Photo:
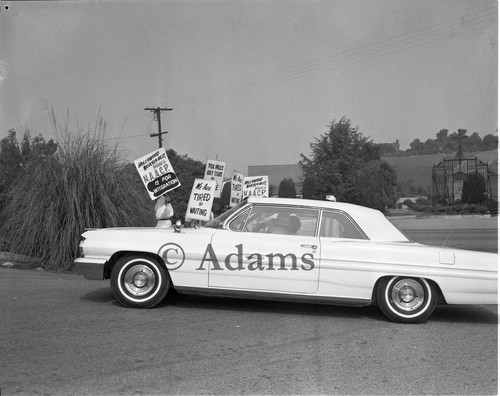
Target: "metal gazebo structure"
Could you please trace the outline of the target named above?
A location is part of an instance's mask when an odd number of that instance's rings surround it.
[[[490,200],[494,199],[497,194],[493,195],[491,179],[495,174],[488,164],[481,161],[476,158],[463,158],[460,149],[456,157],[451,159],[443,159],[438,165],[434,165],[432,169],[432,196],[433,204],[452,204],[461,199],[463,188],[463,183],[468,179],[469,175],[477,173],[483,176],[486,183],[486,191]]]

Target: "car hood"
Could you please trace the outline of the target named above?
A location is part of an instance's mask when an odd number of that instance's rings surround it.
[[[86,229],[82,236],[86,238],[97,234],[103,237],[109,237],[112,235],[118,235],[122,236],[127,234],[142,235],[147,235],[151,234],[155,235],[182,234],[212,234],[216,231],[214,229],[202,227],[198,228],[182,228],[180,232],[176,233],[173,227],[164,228],[160,227],[117,227],[113,228],[92,228]]]

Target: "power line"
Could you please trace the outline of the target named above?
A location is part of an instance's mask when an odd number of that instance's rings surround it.
[[[137,110],[130,112],[124,117],[118,117],[107,120],[107,128],[113,128],[128,125],[135,123],[139,121],[144,121],[145,117],[145,116],[142,109],[141,110]]]
[[[225,85],[211,90],[207,90],[180,97],[171,101],[180,106],[207,101],[235,94],[249,90],[279,83],[323,72],[335,67],[353,63],[365,61],[438,41],[451,36],[462,34],[487,27],[496,23],[496,14],[490,13],[484,15],[480,14],[497,7],[491,7],[477,12],[468,14],[434,25],[387,39],[339,53],[317,61],[310,62],[289,68],[282,69],[276,72]]]
[[[106,138],[103,140],[121,140],[125,139],[136,138],[141,137],[142,138],[148,135],[141,134],[141,135],[126,136],[122,136],[110,138]]]
[[[496,24],[497,13],[490,12],[498,7],[494,6],[467,14],[410,32],[334,54],[322,59],[279,70],[279,71],[258,76],[241,81],[224,85],[217,88],[197,92],[173,99],[173,104],[180,106],[206,102],[247,91],[296,79],[324,72],[336,67],[367,61],[435,42],[448,38],[478,30]],[[161,133],[167,132],[160,132],[161,124],[159,113],[156,113],[159,125],[159,134],[150,134],[150,136],[158,136],[161,148]],[[148,135],[137,135],[117,138],[120,139],[143,137]],[[160,108],[146,108],[145,110],[155,111]],[[141,117],[135,116],[136,121]]]
[[[402,47],[393,46],[393,47],[369,49],[363,53],[354,53],[348,57],[341,58],[326,64],[319,64],[314,66],[310,66],[301,70],[291,70],[281,75],[277,74],[269,78],[259,78],[243,84],[237,84],[221,89],[217,89],[203,93],[196,94],[191,98],[177,101],[173,101],[178,106],[200,103],[236,94],[257,88],[262,88],[266,86],[273,85],[324,72],[336,67],[357,63],[396,53],[405,50],[437,41],[435,38],[431,38],[425,41],[409,43]],[[456,34],[473,31],[494,24],[489,22],[487,25],[477,27],[466,31],[458,32]],[[446,38],[446,36],[442,36],[437,39],[440,40]]]

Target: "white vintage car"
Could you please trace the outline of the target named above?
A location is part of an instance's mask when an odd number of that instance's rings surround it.
[[[178,225],[168,228],[121,228],[89,230],[83,233],[78,257],[75,261],[76,269],[88,279],[110,279],[111,289],[119,302],[128,307],[150,308],[162,301],[171,287],[181,293],[297,301],[359,307],[376,304],[387,318],[396,322],[417,323],[428,319],[437,304],[497,304],[497,254],[422,245],[411,241],[378,211],[346,203],[282,198],[251,198],[199,228],[182,228]]]

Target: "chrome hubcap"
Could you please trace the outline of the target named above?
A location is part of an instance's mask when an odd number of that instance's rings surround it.
[[[142,296],[147,294],[153,290],[156,284],[156,277],[153,271],[148,267],[144,265],[135,265],[126,271],[123,282],[125,289],[130,293],[136,296]]]
[[[414,280],[410,279],[402,279],[396,283],[392,289],[391,294],[391,299],[395,307],[400,310],[405,311],[413,311],[417,309],[423,305],[425,300],[425,293],[424,289],[420,283]]]

